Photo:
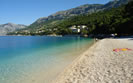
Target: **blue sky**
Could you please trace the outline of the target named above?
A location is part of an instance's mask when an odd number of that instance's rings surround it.
[[[54,13],[58,11],[65,10],[79,6],[85,4],[95,4],[99,3],[100,4],[104,4],[108,2],[109,1],[111,0],[0,0],[0,24],[2,24],[10,22],[18,24],[24,24],[28,25],[32,23],[38,19],[38,18],[43,17],[49,16],[49,15]]]

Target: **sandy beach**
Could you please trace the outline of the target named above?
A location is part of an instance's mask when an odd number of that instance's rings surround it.
[[[124,39],[103,39],[97,42],[92,46],[84,53],[79,57],[68,67],[61,73],[53,83],[133,83],[133,39],[126,38]]]

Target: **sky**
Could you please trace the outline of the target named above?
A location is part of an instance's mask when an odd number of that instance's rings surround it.
[[[46,17],[50,15],[59,11],[70,9],[81,5],[88,4],[104,4],[110,1],[111,0],[0,0],[0,24],[4,24],[9,22],[19,24],[23,24],[27,25],[31,24],[39,18],[42,17]]]

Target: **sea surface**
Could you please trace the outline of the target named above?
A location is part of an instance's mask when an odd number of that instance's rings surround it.
[[[82,53],[93,43],[93,39],[88,38],[74,37],[57,37],[39,36],[1,36],[0,39],[0,83],[51,83],[51,81],[55,79],[67,66],[71,64],[74,59],[75,59]]]

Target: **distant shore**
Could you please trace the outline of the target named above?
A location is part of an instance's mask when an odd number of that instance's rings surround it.
[[[87,51],[80,56],[68,67],[52,82],[54,83],[108,83],[106,82],[113,83],[133,83],[133,49],[133,38],[120,38],[118,39],[103,39],[99,41],[88,49]],[[114,49],[120,49],[118,48],[124,49],[121,51],[115,52]],[[126,49],[131,49],[129,50],[125,50]]]

